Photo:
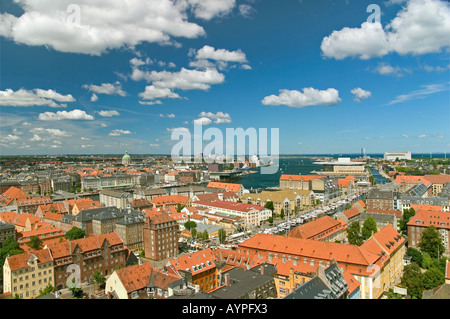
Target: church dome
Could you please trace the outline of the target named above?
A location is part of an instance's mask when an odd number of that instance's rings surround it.
[[[122,158],[122,163],[123,165],[127,165],[130,164],[131,160],[130,154],[129,156],[127,151],[126,151],[124,156]]]

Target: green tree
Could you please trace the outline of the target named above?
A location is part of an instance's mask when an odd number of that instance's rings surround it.
[[[430,269],[426,271],[423,275],[423,286],[425,290],[428,290],[436,287],[445,283],[445,278],[444,273],[442,273],[439,269],[435,268],[430,268]]]
[[[432,260],[433,260],[430,255],[426,252],[422,254],[422,263],[420,264],[422,268],[426,269],[430,269],[432,264]]]
[[[399,222],[399,227],[402,233],[406,235],[407,233],[407,224],[411,218],[415,215],[415,210],[412,208],[409,209],[405,209],[404,208],[402,217]]]
[[[203,235],[202,233],[202,238],[205,240],[209,239],[209,234],[206,229],[205,231],[204,229]]]
[[[360,230],[360,226],[358,222],[353,222],[347,230],[347,238],[350,244],[359,246],[362,245],[363,241],[362,234],[361,236]]]
[[[20,254],[24,252],[24,251],[20,249],[18,242],[13,238],[15,237],[8,237],[2,242],[2,246],[0,249],[0,282],[3,282],[3,267],[5,260],[9,254],[9,256]]]
[[[441,256],[445,250],[445,248],[443,244],[443,240],[441,235],[435,226],[431,225],[426,229],[422,232],[421,240],[419,244],[419,248],[423,253],[427,253],[433,258],[441,258]]]
[[[185,222],[184,225],[185,229],[189,231],[189,230],[194,229],[198,226],[197,225],[196,223],[192,221],[187,221],[189,222]]]
[[[420,265],[422,265],[423,258],[423,254],[417,249],[412,247],[409,247],[407,250],[406,255],[411,256],[411,262],[414,262]]]
[[[270,223],[268,224],[273,224],[273,217],[270,217],[266,220]]]
[[[417,299],[421,299],[424,288],[423,285],[423,280],[421,271],[420,266],[416,263],[412,263],[404,267],[403,275],[401,281],[407,288],[408,294],[413,298]]]
[[[222,244],[226,241],[226,231],[222,228],[220,229],[219,229],[218,233],[219,243]]]
[[[37,236],[32,236],[28,242],[27,243],[28,246],[33,249],[38,250],[42,248],[43,246],[43,241]]]
[[[41,296],[43,296],[55,291],[55,288],[50,284],[49,284],[38,294]]]
[[[285,213],[284,209],[281,209],[280,214],[281,215],[279,215],[281,219],[284,219]]]
[[[190,229],[191,237],[192,238],[196,238],[197,236],[197,232],[196,228],[192,228]]]
[[[92,275],[92,277],[94,281],[100,288],[101,289],[103,289],[105,285],[106,280],[102,273],[98,270],[96,270]]]
[[[84,230],[77,227],[74,227],[67,232],[66,231],[65,238],[69,240],[73,240],[83,238],[87,235],[86,234]]]
[[[362,235],[365,240],[369,239],[373,234],[377,232],[377,225],[375,219],[369,216],[363,224],[363,228],[362,226],[361,233]]]
[[[265,208],[269,209],[273,212],[274,209],[274,205],[272,201],[267,201],[264,206]]]
[[[177,204],[176,208],[177,212],[181,212],[181,210],[186,206],[184,205],[183,205],[179,203],[180,204]]]

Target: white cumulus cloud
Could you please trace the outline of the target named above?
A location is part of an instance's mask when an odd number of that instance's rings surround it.
[[[375,57],[380,57],[393,52],[403,55],[408,54],[417,55],[440,52],[443,48],[448,48],[450,44],[448,40],[448,34],[450,34],[450,7],[447,1],[433,0],[410,0],[400,11],[397,15],[384,29],[380,22],[363,22],[360,28],[350,28],[346,27],[338,31],[334,31],[322,40],[321,47],[322,52],[325,57],[333,58],[340,60],[349,57],[358,57],[361,59],[369,59]]]
[[[120,82],[116,82],[114,83],[104,83],[100,85],[92,85],[94,84],[86,85],[88,84],[83,85],[83,89],[84,88],[95,93],[100,94],[113,95],[126,96],[126,92],[122,89]],[[92,102],[92,97],[91,100]]]
[[[83,110],[75,109],[76,110],[68,111],[59,111],[55,113],[51,112],[46,112],[39,114],[39,115],[38,119],[41,120],[45,121],[64,120],[94,120],[93,116],[88,114],[84,111]]]
[[[103,117],[107,117],[118,116],[121,114],[118,111],[114,110],[101,110],[103,111],[99,111],[98,114]]]
[[[337,104],[341,101],[338,90],[331,88],[324,90],[319,90],[314,88],[308,87],[309,88],[304,88],[302,92],[295,90],[291,90],[281,89],[279,95],[273,95],[267,96],[262,100],[262,104],[267,105],[274,105],[272,106],[284,105],[296,108],[300,108],[317,105],[332,106]]]
[[[365,99],[366,99],[372,96],[372,94],[370,91],[364,90],[358,87],[351,90],[351,92],[354,96],[354,101],[358,102],[358,103]]]
[[[138,0],[68,0],[48,1],[23,0],[15,2],[24,11],[17,17],[9,13],[0,14],[0,36],[9,38],[18,43],[34,46],[48,46],[58,51],[96,55],[100,55],[109,50],[125,47],[133,48],[137,45],[144,42],[170,44],[174,42],[173,38],[195,38],[205,35],[204,29],[196,23],[188,22],[188,13],[193,13],[196,17],[208,20],[220,15],[228,14],[235,5],[235,0],[148,0],[144,1]]]
[[[74,102],[75,98],[70,94],[64,95],[52,90],[35,89],[31,90],[21,89],[14,91],[11,89],[7,89],[4,91],[0,91],[0,105],[5,106],[21,107],[38,106],[64,107],[68,106],[65,103],[61,104],[55,102]]]
[[[119,129],[116,129],[112,130],[109,134],[109,136],[115,136],[128,135],[133,134],[130,132],[132,131]]]

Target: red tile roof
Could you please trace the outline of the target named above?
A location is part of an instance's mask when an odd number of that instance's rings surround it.
[[[420,210],[433,211],[443,211],[443,207],[441,206],[433,205],[415,204],[411,204],[411,208],[412,208],[416,211]]]
[[[104,241],[107,240],[111,246],[116,245],[124,243],[120,238],[115,232],[110,232],[112,233],[97,235],[91,235],[85,238],[78,239],[76,240],[68,241],[54,245],[49,246],[54,259],[65,257],[71,255],[74,249],[78,246],[83,252],[99,249],[101,248]]]
[[[411,226],[418,226],[427,227],[432,225],[439,229],[439,228],[446,229],[450,229],[450,212],[442,212],[432,211],[418,210],[415,214],[406,225]]]
[[[338,262],[348,263],[367,266],[376,263],[379,258],[376,254],[371,253],[362,248],[355,245],[319,241],[307,239],[259,233],[238,245],[239,249],[245,249],[249,248],[257,250],[289,255],[306,257],[321,260],[331,260],[333,257]]]
[[[19,188],[18,188],[14,186],[10,186],[4,193],[0,195],[0,206],[8,206],[14,199],[18,200],[19,199],[27,199],[31,198],[31,197]]]
[[[193,275],[207,271],[216,267],[214,262],[212,261],[216,259],[214,251],[210,248],[202,250],[189,254],[178,257],[179,258],[169,260],[168,264],[176,271],[186,271],[187,268]]]
[[[343,212],[344,215],[349,219],[350,219],[362,213],[356,208],[352,208],[350,209],[349,209]]]
[[[32,206],[44,204],[48,204],[52,203],[52,199],[48,196],[41,196],[39,197],[33,197],[25,199],[17,199],[17,206],[21,207],[24,206]]]
[[[38,260],[38,264],[46,263],[48,262],[52,262],[53,260],[51,255],[48,249],[32,250],[31,248],[29,252],[27,252],[7,257],[7,260],[11,270],[16,270],[28,267],[28,265],[27,261],[34,255]]]
[[[341,222],[341,220],[336,220],[329,216],[324,216],[314,220],[296,227],[289,232],[288,235],[290,237],[302,238],[307,239],[319,239],[317,238],[313,238],[325,232],[325,231],[331,231],[327,233],[327,237],[332,234],[338,231],[343,229]],[[332,228],[338,228],[332,231],[331,230]]]
[[[431,183],[428,179],[423,176],[413,176],[401,175],[397,175],[395,181],[398,184],[404,183],[409,184],[416,184],[420,182],[421,182],[425,185],[427,185]]]
[[[171,205],[175,205],[179,204],[186,205],[189,199],[189,197],[188,196],[176,195],[168,195],[164,196],[157,196],[152,199],[151,202],[152,203],[156,206]]]
[[[141,265],[135,265],[127,267],[122,269],[116,270],[116,273],[124,287],[128,294],[129,293],[146,288],[150,281],[152,275],[153,273],[153,283],[157,288],[161,288],[167,290],[169,284],[180,279],[180,277],[170,273],[164,273],[160,270],[156,269],[152,267],[150,262],[145,262]]]
[[[381,255],[381,260],[384,264],[388,260],[390,255],[393,253],[401,246],[405,243],[405,239],[395,230],[393,226],[388,224],[379,231],[374,234],[371,238],[361,245],[362,248],[374,254]]]
[[[450,182],[450,175],[446,174],[443,174],[439,175],[424,175],[424,178],[434,184],[444,184]]]
[[[201,201],[214,201],[219,200],[219,194],[222,194],[222,198],[225,199],[234,198],[238,198],[238,195],[237,197],[236,192],[230,191],[229,192],[217,193],[213,193],[199,194],[195,196]]]
[[[233,192],[237,193],[242,186],[241,184],[233,183],[214,182],[209,182],[207,186],[207,187],[223,189]]]

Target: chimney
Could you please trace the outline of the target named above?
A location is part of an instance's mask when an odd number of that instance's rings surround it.
[[[261,275],[264,275],[264,267],[262,264],[260,267],[260,271]]]
[[[224,276],[225,282],[225,286],[230,286],[229,274],[225,274]]]
[[[218,193],[218,199],[221,201],[223,201],[223,193]]]

